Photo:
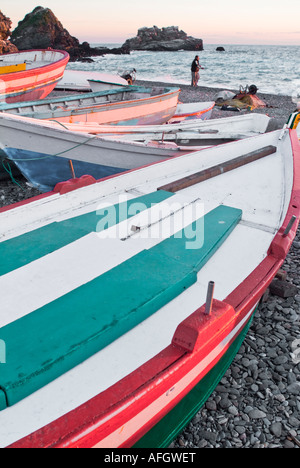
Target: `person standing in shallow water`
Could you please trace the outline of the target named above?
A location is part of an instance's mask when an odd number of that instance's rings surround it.
[[[200,65],[199,61],[199,57],[197,54],[194,59],[191,66],[191,70],[192,78],[191,85],[192,87],[196,87],[198,83],[200,77],[199,70],[204,68],[201,66]]]

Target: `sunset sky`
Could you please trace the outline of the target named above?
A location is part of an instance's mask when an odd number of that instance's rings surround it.
[[[96,42],[110,42],[123,43],[126,39],[136,36],[138,28],[146,26],[150,27],[154,25],[159,27],[172,26],[177,26],[189,35],[203,39],[204,44],[265,44],[300,45],[300,0],[290,0],[286,2],[279,0],[253,0],[249,2],[243,2],[235,0],[114,0],[109,2],[101,0],[48,0],[44,3],[34,0],[1,0],[0,9],[4,15],[12,20],[12,31],[17,25],[18,21],[22,20],[26,14],[30,12],[38,5],[50,8],[70,34],[76,37],[81,41]]]

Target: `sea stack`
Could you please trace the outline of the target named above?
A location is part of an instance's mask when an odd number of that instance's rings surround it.
[[[123,47],[133,50],[163,51],[176,51],[181,50],[198,51],[203,50],[203,40],[191,37],[181,30],[176,26],[164,27],[161,29],[156,26],[150,28],[144,27],[139,29],[136,38],[128,39],[123,45]]]

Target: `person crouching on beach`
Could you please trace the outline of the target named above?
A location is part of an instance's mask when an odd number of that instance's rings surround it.
[[[204,68],[200,65],[199,61],[199,57],[197,54],[194,59],[191,66],[192,79],[191,84],[192,87],[196,87],[198,83],[200,77],[199,70]]]

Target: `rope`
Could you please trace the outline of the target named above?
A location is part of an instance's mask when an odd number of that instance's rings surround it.
[[[61,125],[64,129],[69,130],[67,126],[66,128],[65,124],[64,126],[62,122],[58,121],[53,119],[54,120],[50,120]]]
[[[16,184],[18,186],[23,190],[25,191],[25,188],[16,181],[12,173],[12,169],[11,168],[8,160],[6,160],[8,167],[5,166],[5,160],[3,159],[1,159],[2,165],[4,169],[9,175],[11,178],[12,182]]]
[[[28,158],[24,158],[18,159],[14,158],[13,161],[33,161],[44,160],[50,158],[54,156],[59,156],[79,147],[84,145],[90,141],[98,137],[96,136],[98,135],[93,135],[81,143],[78,144],[68,149],[58,153],[51,155],[47,155],[42,157]],[[8,159],[5,159],[1,158],[2,165],[4,169],[9,175],[13,183],[20,187],[23,191],[24,190],[26,189],[20,185],[15,179],[12,173],[12,170],[9,163]],[[56,122],[63,126],[64,128],[68,130],[61,122],[55,121]],[[8,166],[9,167],[6,167],[4,162],[5,160]]]
[[[52,155],[47,155],[42,157],[28,158],[22,158],[20,159],[14,158],[13,161],[35,161],[42,160],[50,158],[54,156],[59,156],[79,147],[84,145],[90,141],[98,137],[95,135],[91,137],[90,137],[81,143],[78,144],[68,149]]]

